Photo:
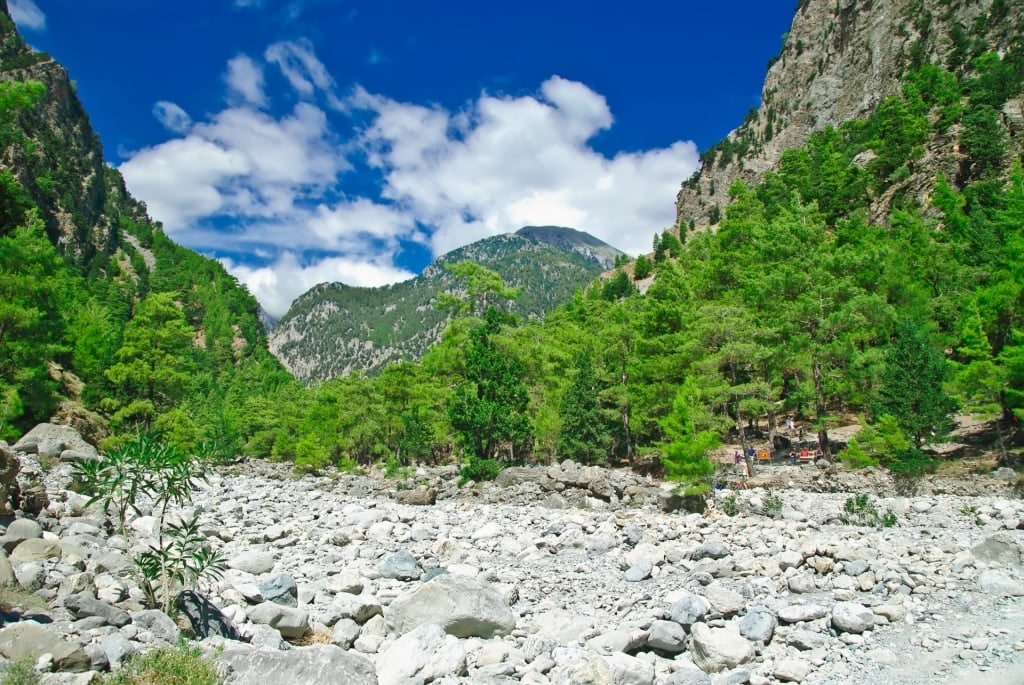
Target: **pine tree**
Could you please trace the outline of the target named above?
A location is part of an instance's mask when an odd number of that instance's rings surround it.
[[[560,404],[561,429],[557,446],[559,454],[565,457],[588,464],[606,464],[612,443],[612,436],[598,400],[598,389],[591,352],[585,350],[578,355],[575,362],[575,375]]]

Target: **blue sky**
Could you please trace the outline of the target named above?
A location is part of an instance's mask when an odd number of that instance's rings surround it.
[[[376,285],[408,279],[437,254],[531,223],[579,227],[634,255],[649,250],[652,234],[674,223],[674,194],[697,166],[697,155],[741,122],[758,100],[767,62],[778,50],[796,4],[745,0],[722,3],[661,2],[599,3],[524,0],[519,3],[304,0],[7,0],[26,40],[66,65],[105,148],[106,159],[123,172],[130,189],[176,241],[222,260],[273,315],[282,315],[292,299],[320,281]]]

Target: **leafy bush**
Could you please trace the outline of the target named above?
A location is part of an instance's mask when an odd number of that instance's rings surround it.
[[[472,455],[460,471],[459,485],[461,486],[470,481],[481,482],[494,480],[503,468],[503,464],[496,460],[479,458]]]
[[[721,508],[724,513],[729,516],[735,516],[739,511],[739,507],[737,494],[734,491],[722,500]]]
[[[31,659],[24,659],[19,661],[11,662],[3,673],[3,677],[0,681],[0,685],[38,685],[40,682],[40,675],[34,669],[34,665]]]
[[[164,647],[133,657],[126,662],[121,670],[102,679],[100,685],[216,685],[221,682],[213,662],[203,657],[200,649],[181,643],[176,647]]]
[[[774,517],[782,513],[783,502],[780,496],[779,496],[770,489],[768,489],[763,501],[763,510],[765,515]]]
[[[844,525],[879,527],[894,527],[897,523],[897,515],[890,511],[881,514],[868,494],[860,494],[849,498],[845,501],[843,511],[839,518]]]
[[[935,471],[937,464],[936,460],[928,456],[920,450],[913,448],[898,451],[895,456],[887,465],[892,475],[898,495],[911,495],[916,493],[925,474]]]
[[[220,554],[210,550],[203,535],[199,531],[197,517],[167,525],[166,519],[170,505],[184,506],[190,501],[191,493],[205,477],[202,471],[203,459],[198,455],[184,456],[171,446],[153,441],[148,436],[142,435],[113,449],[102,459],[80,461],[75,464],[75,476],[83,492],[92,495],[88,505],[99,502],[121,535],[130,541],[135,537],[127,525],[129,512],[142,516],[141,504],[150,503],[158,524],[158,538],[156,544],[133,558],[140,582],[150,606],[171,613],[173,606],[173,590],[176,584],[193,587],[206,577],[216,578],[223,572],[224,560]]]

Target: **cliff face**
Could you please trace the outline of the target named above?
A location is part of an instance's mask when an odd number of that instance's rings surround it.
[[[780,53],[771,63],[763,87],[759,109],[751,112],[741,126],[703,156],[704,163],[698,174],[684,183],[677,197],[677,226],[701,228],[715,223],[728,199],[727,190],[739,178],[754,186],[777,165],[784,151],[802,146],[811,134],[872,112],[883,99],[900,91],[900,79],[910,67],[926,63],[938,63],[956,72],[963,69],[978,39],[990,49],[1002,50],[1020,33],[1024,8],[1018,0],[802,0]],[[953,138],[933,141],[921,166],[933,173],[939,171],[956,172],[956,142]],[[884,214],[884,198],[880,198],[872,214]],[[1008,119],[1020,118],[1010,104]],[[928,193],[924,183],[918,193]]]

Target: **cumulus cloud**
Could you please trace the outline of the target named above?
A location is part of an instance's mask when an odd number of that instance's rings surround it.
[[[399,102],[358,90],[350,100],[352,106],[372,111],[376,118],[360,138],[370,164],[384,172],[383,196],[409,209],[421,223],[434,227],[430,243],[436,255],[484,237],[514,230],[525,224],[563,224],[585,230],[630,253],[648,251],[652,234],[673,223],[672,201],[680,182],[698,167],[698,151],[692,142],[678,142],[667,148],[605,157],[597,152],[587,142],[614,122],[605,98],[582,84],[556,76],[542,83],[539,95],[514,97],[481,96],[469,110],[453,114],[439,109]]]
[[[406,280],[413,277],[412,273],[395,267],[386,260],[363,259],[346,256],[330,257],[304,264],[295,253],[286,250],[270,265],[254,267],[225,259],[220,260],[228,271],[246,285],[267,312],[276,317],[282,316],[295,298],[318,284],[326,282],[343,282],[350,285],[372,287]]]
[[[46,26],[46,16],[33,0],[9,0],[8,4],[8,8],[14,21],[20,28],[41,31],[45,30]]]
[[[176,133],[185,133],[191,125],[191,118],[183,108],[173,102],[165,101],[159,101],[154,105],[153,112],[155,117],[169,130]]]
[[[239,54],[227,66],[228,107],[197,123],[173,103],[159,102],[154,112],[177,137],[133,153],[120,168],[132,192],[147,203],[152,215],[180,242],[214,254],[235,256],[223,262],[256,296],[267,311],[280,317],[294,297],[321,281],[340,281],[354,285],[380,285],[413,276],[397,264],[402,244],[412,241],[426,245],[437,255],[488,236],[509,232],[528,224],[558,224],[581,228],[634,255],[649,250],[651,235],[674,222],[673,201],[680,183],[698,167],[698,153],[692,142],[678,142],[663,148],[606,155],[593,148],[594,137],[615,123],[606,99],[584,84],[553,75],[535,93],[512,96],[483,93],[461,110],[398,101],[355,86],[343,101],[335,97],[336,84],[308,41],[277,42],[265,50],[263,64]],[[277,114],[263,80],[265,68],[277,68],[302,100],[285,114]],[[242,254],[259,255],[258,262],[237,259]]]
[[[246,55],[241,54],[229,60],[225,80],[229,89],[229,98],[240,100],[258,107],[263,107],[268,103],[264,90],[264,74],[262,66]]]

